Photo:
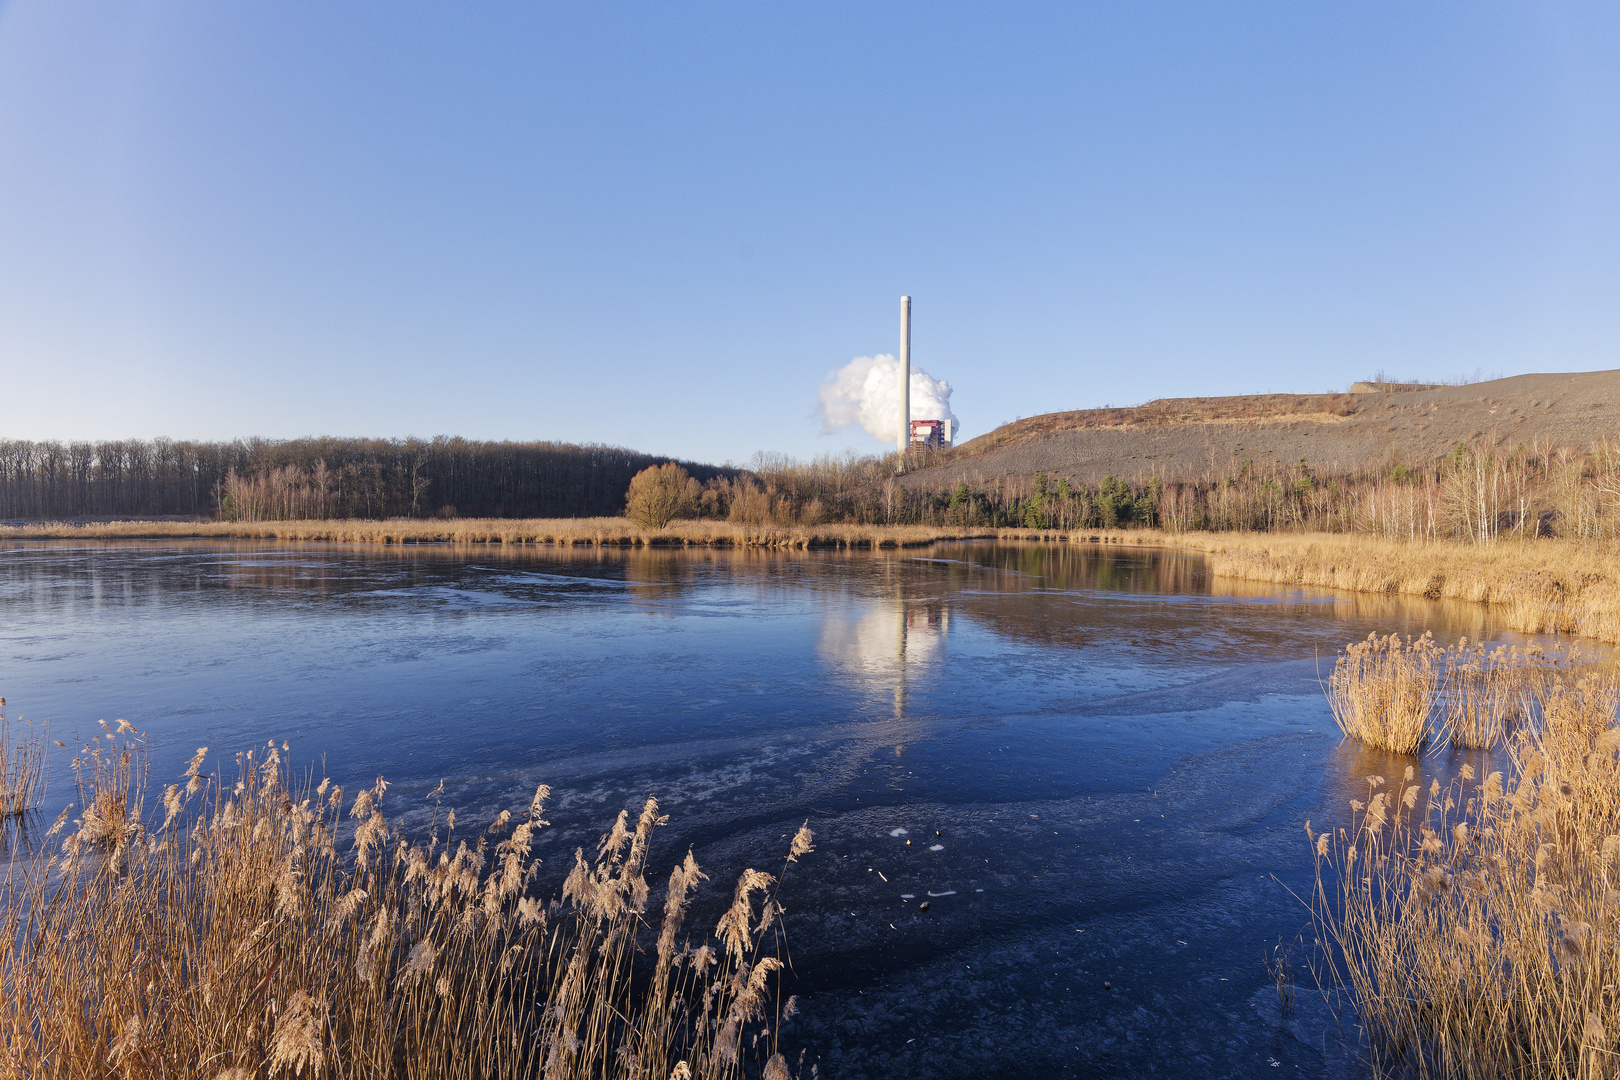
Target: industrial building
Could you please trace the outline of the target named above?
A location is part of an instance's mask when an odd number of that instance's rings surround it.
[[[914,420],[909,421],[910,431],[910,444],[912,448],[948,449],[952,443],[952,421],[948,419],[944,420]]]

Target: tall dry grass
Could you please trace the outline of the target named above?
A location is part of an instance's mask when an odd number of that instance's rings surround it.
[[[574,519],[507,519],[280,521],[234,522],[117,522],[76,525],[63,523],[0,527],[0,540],[84,540],[226,538],[380,544],[440,543],[639,547],[644,546],[709,546],[801,549],[818,548],[885,548],[919,546],[949,540],[992,538],[1061,538],[1059,534],[1011,529],[950,527],[824,524],[812,526],[751,525],[727,521],[673,521],[661,529],[644,529],[623,518],[582,518]]]
[[[1516,722],[1530,717],[1558,673],[1573,670],[1578,658],[1574,650],[1536,645],[1488,647],[1463,637],[1456,646],[1442,647],[1428,633],[1416,638],[1372,633],[1365,641],[1350,644],[1339,654],[1324,687],[1334,717],[1345,736],[1394,753],[1415,754],[1429,741],[1467,748],[1491,748],[1505,740]]]
[[[1490,546],[1450,541],[1400,541],[1349,534],[1193,534],[1165,538],[1167,542],[1207,552],[1216,575],[1275,583],[1488,603],[1508,628],[1525,633],[1568,633],[1606,642],[1620,642],[1620,552],[1613,544],[1562,539],[1504,540]]]
[[[1512,735],[1508,775],[1493,771],[1480,782],[1466,765],[1454,787],[1419,786],[1410,765],[1399,782],[1369,776],[1367,801],[1352,800],[1349,825],[1312,836],[1318,863],[1314,908],[1323,938],[1335,947],[1327,956],[1329,979],[1349,987],[1368,1035],[1374,1070],[1379,1076],[1594,1078],[1620,1073],[1620,890],[1620,730],[1615,727],[1620,691],[1614,675],[1558,672],[1535,692],[1534,719]]]
[[[1350,644],[1337,659],[1327,682],[1327,694],[1335,718],[1345,735],[1394,753],[1416,754],[1428,737],[1429,717],[1434,708],[1444,666],[1443,650],[1427,633],[1418,638],[1403,639],[1396,633],[1380,638],[1375,632],[1362,642]]]
[[[1573,651],[1554,646],[1550,649],[1537,645],[1488,647],[1479,641],[1471,645],[1465,637],[1458,645],[1447,650],[1445,679],[1438,704],[1437,728],[1447,744],[1467,748],[1491,748],[1503,742],[1518,722],[1531,718],[1559,671],[1569,671],[1578,659]]]
[[[735,1078],[747,1073],[783,1080],[794,1073],[775,1045],[777,1025],[795,1006],[779,1000],[780,875],[745,870],[712,937],[685,924],[694,892],[705,877],[690,854],[672,870],[663,897],[653,899],[646,875],[650,841],[664,818],[651,798],[634,821],[622,812],[591,858],[578,850],[559,899],[548,902],[534,892],[540,866],[531,851],[550,791],[542,785],[529,805],[470,832],[436,807],[428,839],[414,842],[386,819],[386,781],[349,796],[328,781],[297,780],[275,744],[238,756],[235,780],[207,775],[200,749],[181,780],[158,794],[146,785],[143,754],[124,725],[96,737],[76,761],[81,794],[74,820],[64,811],[32,859],[13,865],[6,880],[0,965],[0,1073],[14,1077],[415,1078]],[[793,838],[784,867],[813,849],[808,828]]]
[[[46,729],[29,724],[16,731],[4,714],[5,699],[0,697],[0,818],[19,816],[37,808],[43,792]]]

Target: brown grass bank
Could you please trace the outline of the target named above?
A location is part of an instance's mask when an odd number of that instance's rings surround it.
[[[1335,534],[1159,534],[1162,542],[1206,552],[1216,575],[1272,583],[1478,602],[1492,605],[1509,628],[1526,633],[1568,633],[1611,643],[1620,642],[1620,551],[1613,544],[1546,538],[1484,545],[1450,541],[1404,541]]]
[[[886,548],[924,546],[936,542],[973,539],[1064,540],[1072,537],[1063,531],[985,527],[898,525],[752,525],[721,521],[675,521],[661,529],[644,529],[623,518],[527,519],[477,519],[332,520],[241,522],[120,521],[82,524],[58,523],[0,526],[0,540],[82,540],[228,538],[385,544],[444,543],[641,547],[646,546],[704,546],[802,549],[819,548]]]
[[[779,1000],[780,879],[790,863],[812,850],[809,829],[800,829],[778,874],[745,870],[713,934],[686,918],[703,875],[689,852],[670,874],[666,891],[649,888],[649,843],[664,819],[650,798],[636,818],[622,811],[591,859],[577,851],[559,899],[547,901],[534,882],[541,869],[531,850],[550,791],[542,785],[526,808],[457,827],[454,813],[434,813],[429,837],[406,837],[388,819],[385,781],[348,796],[330,783],[298,779],[274,744],[238,756],[236,776],[207,776],[201,749],[180,782],[149,801],[140,748],[122,722],[81,751],[77,803],[12,863],[0,889],[0,1076],[83,1080],[200,1077],[229,1080],[288,1077],[597,1080],[733,1080],[744,1075],[791,1080],[798,1068],[776,1052],[776,1027],[796,1006]]]

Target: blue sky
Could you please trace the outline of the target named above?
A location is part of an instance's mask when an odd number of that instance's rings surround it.
[[[600,4],[96,3],[30,0],[0,7],[0,437],[423,435],[614,442],[705,461],[884,447],[859,429],[826,436],[814,412],[821,380],[855,356],[895,350],[899,295],[914,296],[914,360],[950,384],[967,437],[1020,415],[1181,395],[1341,389],[1377,370],[1423,378],[1620,367],[1620,7],[1552,4]]]

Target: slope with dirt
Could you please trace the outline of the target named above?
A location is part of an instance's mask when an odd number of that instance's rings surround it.
[[[1140,406],[1053,413],[1021,420],[964,443],[907,476],[906,485],[936,491],[964,480],[973,485],[1000,476],[1025,476],[1039,471],[1094,482],[1110,475],[1128,479],[1156,474],[1170,479],[1227,472],[1243,461],[1296,463],[1303,459],[1320,468],[1361,469],[1396,462],[1415,464],[1433,461],[1463,442],[1501,447],[1583,445],[1620,435],[1620,370],[1565,374],[1532,374],[1465,385],[1329,394],[1160,399]]]

